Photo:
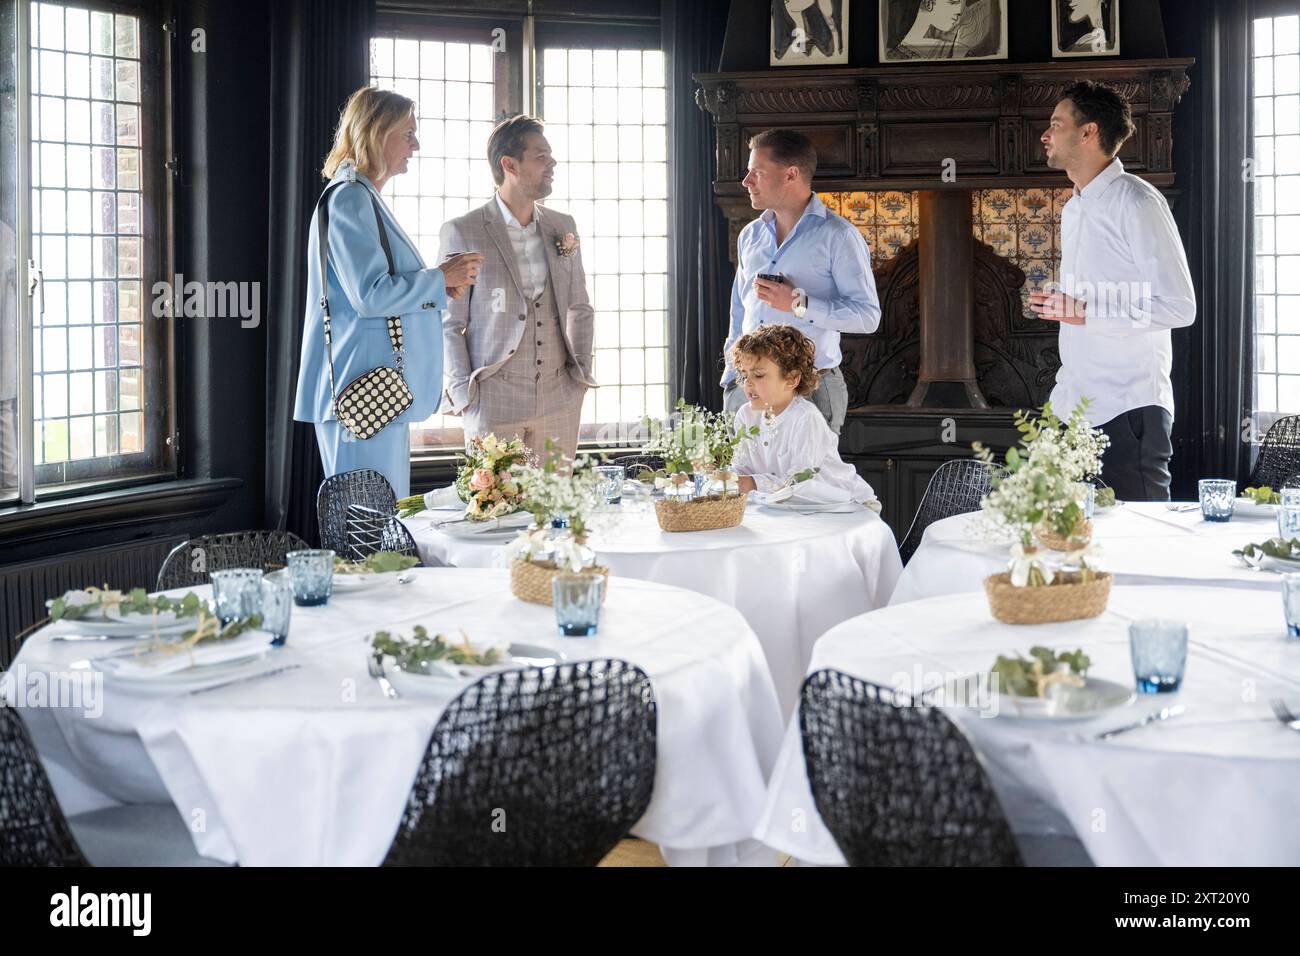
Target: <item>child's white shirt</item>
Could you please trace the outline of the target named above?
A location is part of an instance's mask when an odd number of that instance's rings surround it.
[[[769,493],[785,483],[795,474],[808,468],[820,468],[819,474],[794,486],[795,497],[801,500],[820,503],[869,502],[877,500],[872,487],[849,465],[839,457],[837,438],[816,406],[805,398],[796,396],[786,408],[770,422],[764,412],[753,410],[747,403],[736,412],[737,429],[759,425],[759,436],[746,439],[738,446],[733,461],[733,469],[737,474],[753,476],[758,492]]]

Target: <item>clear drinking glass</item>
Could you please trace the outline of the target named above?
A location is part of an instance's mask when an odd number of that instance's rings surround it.
[[[1142,693],[1158,693],[1173,692],[1179,689],[1183,676],[1187,652],[1188,631],[1185,623],[1178,621],[1152,619],[1132,622],[1129,627],[1131,653],[1137,688]]]
[[[594,636],[597,631],[605,579],[602,574],[583,574],[561,573],[552,578],[553,601],[559,633],[564,636]]]
[[[1231,479],[1201,479],[1198,483],[1199,499],[1204,520],[1218,522],[1228,521],[1232,517],[1236,495],[1236,482]]]
[[[1276,514],[1279,536],[1288,540],[1300,537],[1300,488],[1284,488],[1279,493],[1280,501],[1276,508]]]
[[[625,467],[618,465],[600,465],[595,468],[599,488],[606,504],[613,505],[621,503],[623,483],[625,478]]]
[[[335,553],[329,549],[311,549],[288,552],[287,559],[290,582],[296,604],[300,606],[315,606],[325,604],[331,595]]]
[[[1300,573],[1288,573],[1282,575],[1282,593],[1288,633],[1291,637],[1300,637]]]
[[[1092,520],[1094,514],[1096,487],[1089,482],[1077,482],[1075,486],[1076,499],[1083,510],[1085,520]]]
[[[274,635],[273,646],[283,646],[287,638],[295,596],[291,586],[284,578],[265,577],[261,586],[261,607],[262,629]]]
[[[213,571],[210,575],[215,613],[223,626],[260,612],[263,572],[261,568],[233,568]]]

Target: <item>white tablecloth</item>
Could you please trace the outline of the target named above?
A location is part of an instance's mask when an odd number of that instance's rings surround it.
[[[1171,512],[1164,503],[1123,503],[1095,514],[1093,543],[1099,547],[1100,567],[1116,575],[1115,584],[1186,584],[1280,589],[1280,576],[1269,571],[1250,571],[1231,551],[1278,535],[1275,518],[1239,515],[1228,522],[1205,522],[1199,512]],[[983,578],[1007,569],[1008,545],[984,541],[972,532],[976,512],[943,519],[927,527],[921,543],[899,578],[890,605],[938,595],[983,590]]]
[[[590,538],[598,560],[616,575],[674,585],[713,597],[740,610],[757,635],[769,665],[784,715],[791,714],[814,642],[831,627],[854,616],[885,605],[903,568],[892,531],[875,513],[865,509],[854,514],[796,514],[750,505],[740,527],[715,531],[665,533],[659,527],[652,512],[639,511],[625,504],[615,527]],[[423,513],[406,520],[426,564],[465,567],[507,567],[504,538],[454,537],[433,527],[434,520],[445,520],[446,513]]]
[[[273,654],[299,669],[190,696],[144,697],[107,685],[98,719],[71,708],[23,709],[66,814],[121,802],[174,802],[191,825],[200,854],[248,865],[375,865],[384,858],[444,702],[409,697],[388,701],[367,673],[364,637],[380,627],[408,634],[416,623],[454,636],[462,629],[477,640],[507,639],[559,648],[571,659],[616,657],[638,665],[651,677],[658,704],[658,759],[652,804],[633,832],[664,847],[670,862],[775,862],[775,857],[750,839],[782,733],[782,718],[757,639],[740,614],[721,603],[684,590],[628,579],[611,579],[597,638],[558,638],[552,609],[513,599],[504,571],[422,568],[410,585],[388,580],[361,591],[336,591],[326,607],[294,609],[288,645]],[[26,641],[11,671],[18,675],[70,670],[72,663],[120,646],[120,642],[53,642],[45,631]]]
[[[977,710],[948,709],[982,753],[1014,831],[1027,834],[1076,833],[1097,865],[1300,865],[1300,736],[1273,719],[1268,700],[1277,696],[1300,708],[1300,640],[1287,638],[1280,598],[1262,590],[1150,586],[1113,588],[1108,610],[1094,620],[1037,626],[1009,626],[992,620],[983,594],[952,595],[894,606],[845,622],[817,642],[809,672],[830,667],[876,683],[913,691],[939,685],[948,678],[988,670],[997,655],[1039,644],[1058,649],[1083,648],[1094,662],[1089,674],[1133,686],[1127,627],[1131,620],[1158,616],[1186,620],[1190,627],[1189,655],[1182,689],[1176,694],[1142,695],[1130,707],[1084,722],[1038,727],[980,716]],[[840,864],[844,859],[816,813],[807,779],[796,719],[789,725],[757,836],[772,847],[815,863]],[[1177,702],[1187,706],[1182,715],[1098,743],[1094,734]]]

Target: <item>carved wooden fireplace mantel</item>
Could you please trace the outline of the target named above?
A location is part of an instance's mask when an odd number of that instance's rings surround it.
[[[1047,167],[1039,138],[1064,90],[1078,79],[1094,79],[1114,85],[1131,103],[1136,131],[1119,154],[1127,169],[1166,191],[1172,186],[1172,113],[1190,82],[1186,74],[1191,58],[1135,61],[916,65],[873,68],[695,74],[697,103],[714,117],[717,137],[715,196],[737,232],[753,215],[740,182],[746,170],[749,137],[775,125],[797,129],[810,137],[820,154],[815,187],[818,191],[1017,188],[1068,186],[1064,175]],[[955,180],[946,183],[941,177],[946,159],[954,160]]]
[[[905,530],[930,472],[944,459],[969,453],[969,441],[976,438],[995,448],[1014,443],[1011,410],[1040,405],[1050,392],[1059,363],[1056,326],[1025,315],[1021,298],[1028,271],[971,233],[972,191],[1041,190],[1048,197],[1070,185],[1063,173],[1047,167],[1040,137],[1064,91],[1080,78],[1103,81],[1117,88],[1130,102],[1136,131],[1119,152],[1126,170],[1147,180],[1171,197],[1176,196],[1172,148],[1173,111],[1188,88],[1191,58],[1037,63],[916,64],[882,67],[696,74],[696,103],[713,116],[716,130],[714,197],[730,224],[727,253],[734,263],[738,233],[756,215],[740,182],[746,171],[750,136],[777,126],[797,129],[811,139],[820,157],[813,189],[827,195],[890,191],[893,200],[919,190],[913,222],[918,238],[874,266],[883,319],[875,334],[843,336],[843,371],[849,391],[849,413],[840,450],[870,480],[885,504],[885,514],[898,533]],[[939,382],[955,382],[955,388],[929,390]],[[957,438],[947,436],[956,420]]]

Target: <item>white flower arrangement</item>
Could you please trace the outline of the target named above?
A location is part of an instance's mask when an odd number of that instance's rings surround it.
[[[651,438],[642,449],[644,453],[662,457],[665,463],[664,474],[656,476],[655,487],[669,492],[686,484],[688,474],[694,472],[711,476],[723,495],[739,494],[739,480],[730,467],[740,443],[759,437],[759,426],[742,427],[736,424],[732,416],[689,404],[680,397],[673,414],[665,424],[647,418],[642,421],[650,430]]]
[[[1033,529],[1043,523],[1069,541],[1086,520],[1077,487],[1087,476],[1098,473],[1109,439],[1098,429],[1091,428],[1086,418],[1087,400],[1083,400],[1063,423],[1046,403],[1037,417],[1018,411],[1015,422],[1022,436],[1020,446],[1008,449],[1006,456],[1007,475],[994,475],[992,490],[981,500],[982,516],[977,528],[989,536],[1011,537],[1014,541],[1009,569],[1015,586],[1051,585],[1054,575],[1033,547]],[[1095,551],[1087,547],[1076,547],[1065,555],[1065,562],[1078,567],[1084,582],[1090,578]],[[994,463],[991,450],[975,442],[976,455],[988,465]]]

